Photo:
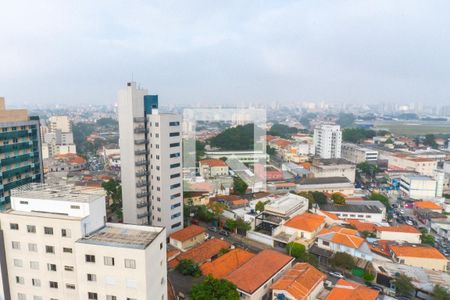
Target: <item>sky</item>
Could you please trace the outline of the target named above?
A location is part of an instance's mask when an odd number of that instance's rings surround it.
[[[160,1],[117,0],[75,1],[68,0],[12,1],[0,0],[0,94],[12,105],[22,104],[77,103],[110,104],[116,102],[117,91],[132,79],[148,89],[151,94],[159,94],[161,103],[179,105],[203,105],[316,101],[355,103],[413,103],[450,104],[450,1],[383,0],[369,1],[291,1],[287,0],[259,1],[164,0]]]

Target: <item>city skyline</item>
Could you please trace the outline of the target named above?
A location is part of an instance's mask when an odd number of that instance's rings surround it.
[[[205,105],[310,101],[315,102],[376,103],[429,103],[450,104],[447,82],[449,78],[448,21],[445,15],[449,3],[436,1],[432,6],[416,1],[378,1],[376,6],[361,2],[351,1],[344,4],[317,2],[313,5],[291,1],[260,4],[235,2],[213,5],[204,1],[186,3],[175,1],[132,4],[115,2],[104,5],[85,2],[77,5],[70,3],[27,4],[28,10],[22,9],[25,2],[15,1],[3,5],[0,14],[0,33],[5,44],[0,51],[0,90],[13,106],[22,104],[77,103],[112,104],[117,101],[115,92],[124,81],[133,79],[148,87],[151,92],[160,95],[168,105],[183,105],[190,103]]]

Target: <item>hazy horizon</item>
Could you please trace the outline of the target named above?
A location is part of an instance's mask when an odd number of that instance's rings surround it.
[[[339,2],[319,1],[228,1],[223,3],[207,1],[94,1],[46,1],[32,2],[19,0],[0,3],[0,96],[5,96],[8,106],[23,104],[33,105],[57,103],[114,104],[117,91],[133,78],[153,94],[159,94],[162,105],[204,105],[287,102],[376,103],[414,103],[450,105],[450,19],[447,15],[450,10],[450,1],[343,1]]]

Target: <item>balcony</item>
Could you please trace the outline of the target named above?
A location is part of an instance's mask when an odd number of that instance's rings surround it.
[[[141,213],[137,214],[137,218],[139,219],[147,217],[149,214],[148,212],[143,212],[145,213]]]
[[[135,164],[135,166],[143,166],[148,164],[149,163],[145,160],[139,160],[141,161],[136,161]]]
[[[142,145],[147,143],[148,142],[144,139],[138,139],[140,140],[136,140],[134,141],[135,145]]]
[[[143,202],[137,202],[136,206],[138,207],[136,208],[141,208],[149,206],[147,205],[149,204],[145,201],[141,201]]]
[[[132,119],[134,120],[133,121],[136,123],[145,122],[145,117],[136,117]]]
[[[141,198],[146,197],[150,194],[147,192],[141,192],[136,194],[137,198]]]
[[[147,151],[144,149],[140,149],[142,150],[135,150],[135,155],[143,155],[147,154]]]
[[[143,127],[138,127],[134,128],[134,133],[138,134],[141,133],[145,133],[148,131]]]
[[[149,174],[149,172],[144,170],[140,170],[142,171],[138,171],[135,173],[137,177],[141,177],[145,176]]]
[[[139,181],[136,183],[136,187],[139,187],[137,188],[142,187],[143,187],[147,185],[147,182],[145,181]]]

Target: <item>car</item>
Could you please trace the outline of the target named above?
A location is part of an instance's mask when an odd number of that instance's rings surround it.
[[[228,237],[230,234],[228,231],[224,230],[220,230],[219,233],[221,235]]]
[[[412,221],[410,220],[406,220],[405,224],[406,223],[408,225],[413,226],[414,225]]]
[[[334,285],[333,284],[330,280],[325,280],[324,285],[325,289],[331,290],[332,289]]]
[[[400,213],[403,214],[405,213],[404,209],[400,209]]]
[[[370,287],[371,289],[379,291],[382,295],[384,291],[384,290],[381,286],[375,285],[369,285],[369,289]]]
[[[208,230],[212,232],[219,232],[219,229],[216,227],[208,227]]]
[[[344,278],[343,274],[339,272],[330,271],[328,274],[334,277],[342,279]]]

